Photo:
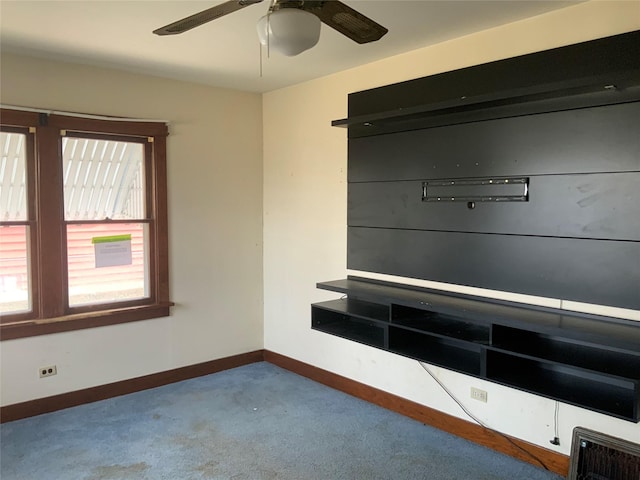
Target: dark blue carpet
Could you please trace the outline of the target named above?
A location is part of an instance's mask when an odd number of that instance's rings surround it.
[[[154,389],[1,425],[0,477],[4,480],[82,479],[87,480],[147,479],[292,479],[389,479],[560,480],[559,476],[453,436],[316,383],[267,363],[259,363]]]

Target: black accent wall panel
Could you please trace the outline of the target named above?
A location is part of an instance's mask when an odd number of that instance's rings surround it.
[[[352,182],[527,175],[640,171],[640,102],[620,104],[439,127],[377,136],[348,139],[348,181]]]
[[[352,227],[348,228],[348,268],[490,289],[615,306],[632,309],[640,309],[640,283],[637,276],[640,271],[640,242],[612,241],[530,236]]]
[[[348,268],[477,287],[640,310],[640,30],[621,35],[432,76],[349,95],[349,118],[333,123],[349,127],[348,162]]]
[[[422,200],[423,182],[419,180],[349,183],[348,206],[348,225],[353,226],[421,230],[429,230],[586,238],[612,240],[627,240],[640,241],[640,172],[529,176],[528,201],[520,202],[476,202],[473,209],[468,208],[467,202],[426,202]],[[478,186],[473,193],[482,193],[486,186]],[[449,191],[454,192],[461,187],[451,187]],[[516,185],[521,191],[523,185]]]

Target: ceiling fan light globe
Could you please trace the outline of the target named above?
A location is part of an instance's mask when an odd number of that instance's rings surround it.
[[[321,27],[321,20],[314,14],[294,8],[283,8],[263,17],[258,21],[257,28],[259,39],[262,45],[269,45],[269,48],[287,56],[295,56],[313,47],[318,43]]]
[[[269,41],[269,15],[267,14],[259,19],[256,26],[257,28],[257,32],[260,43],[264,46],[267,46]]]

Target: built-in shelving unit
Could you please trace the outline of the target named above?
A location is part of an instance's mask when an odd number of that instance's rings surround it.
[[[640,216],[640,142],[637,134],[640,115],[640,30],[460,69],[348,94],[348,117],[331,123],[348,131],[347,269],[551,298],[640,310],[640,231],[638,222],[629,221]],[[319,284],[319,288],[344,294],[344,298],[312,305],[312,325],[314,329],[476,377],[634,422],[640,421],[640,322],[533,306],[355,277]]]
[[[347,297],[312,305],[312,329],[324,332],[466,374],[634,422],[640,421],[640,322],[508,302],[356,277],[319,283],[317,288],[342,293]]]

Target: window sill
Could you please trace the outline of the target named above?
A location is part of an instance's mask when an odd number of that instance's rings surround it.
[[[91,328],[170,316],[170,307],[174,305],[171,301],[166,303],[123,308],[84,313],[44,319],[33,319],[4,324],[0,325],[0,341],[8,340]]]

